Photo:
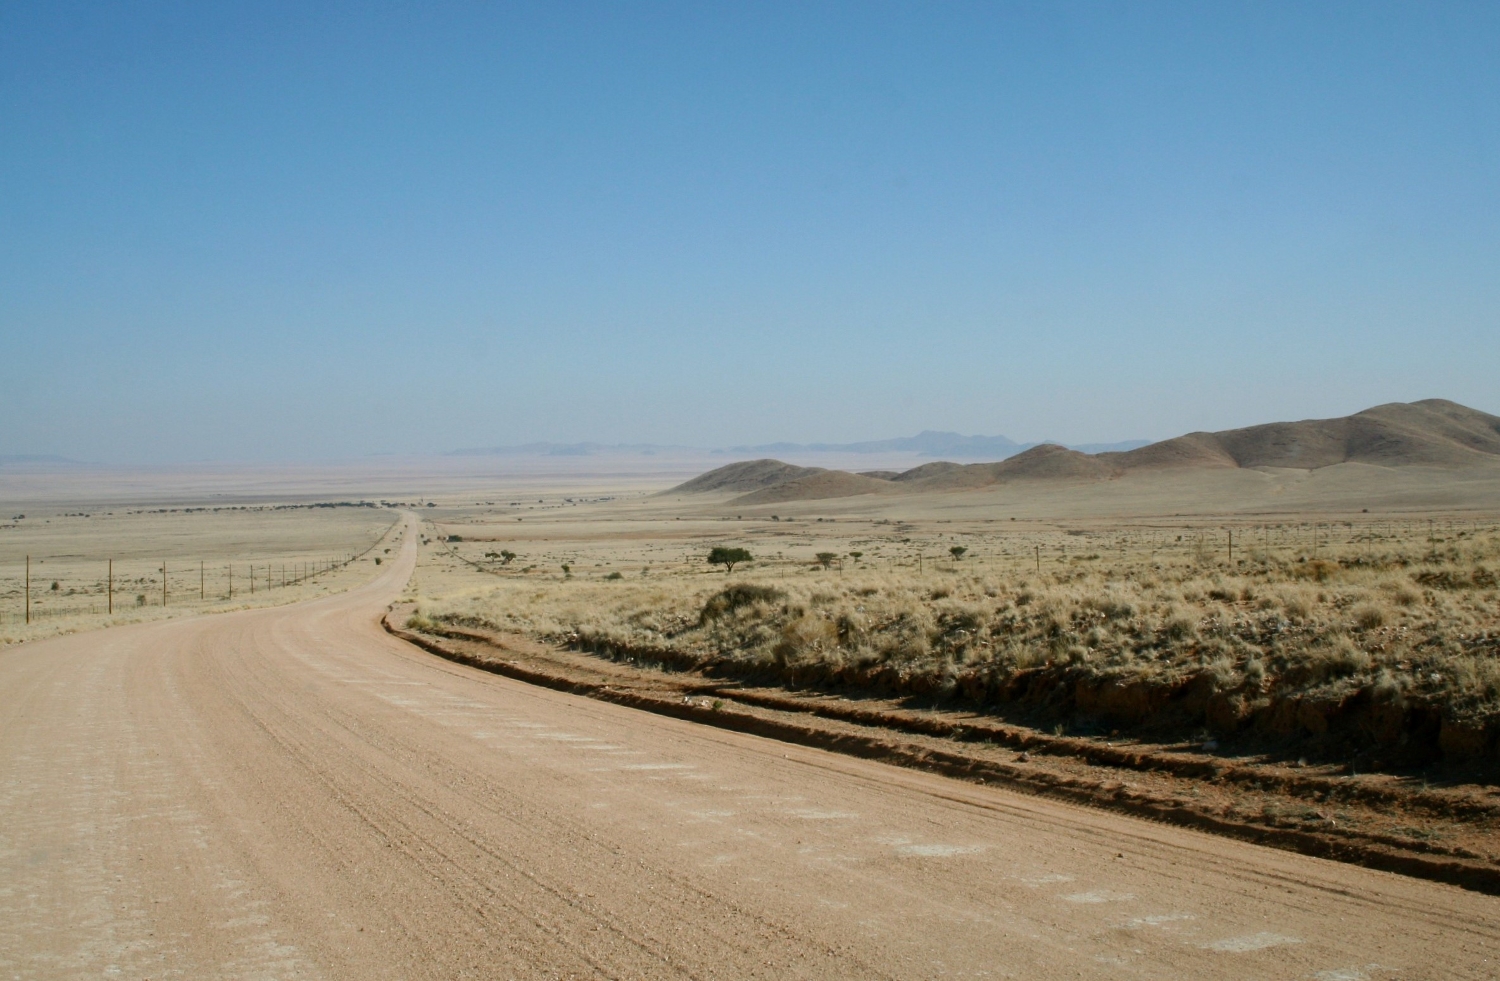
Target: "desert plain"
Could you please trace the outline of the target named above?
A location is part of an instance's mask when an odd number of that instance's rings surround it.
[[[1495,709],[1500,691],[1500,467],[1433,461],[1034,474],[907,490],[894,478],[933,461],[890,459],[865,470],[620,455],[558,461],[468,460],[295,471],[5,474],[0,556],[6,884],[0,891],[0,965],[16,977],[808,976],[1493,977],[1500,870]],[[31,556],[32,623],[24,611],[25,557]],[[734,564],[709,562],[714,549],[744,550]],[[103,610],[113,560],[116,611]]]

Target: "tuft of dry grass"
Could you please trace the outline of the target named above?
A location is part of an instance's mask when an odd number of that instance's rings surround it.
[[[1400,738],[1365,717],[1375,706],[1398,706],[1405,721],[1436,712],[1444,733],[1466,731],[1489,748],[1500,725],[1500,606],[1490,569],[1500,555],[1500,537],[1488,530],[1443,543],[1387,536],[1376,544],[1366,535],[1335,546],[1322,539],[1319,556],[1247,548],[1232,567],[1191,542],[1176,549],[1087,546],[1038,570],[1025,561],[989,564],[972,554],[945,567],[860,564],[835,573],[807,560],[760,564],[732,578],[679,572],[613,581],[540,579],[515,573],[490,577],[490,586],[424,600],[423,611],[435,621],[512,630],[622,658],[819,686],[965,698],[979,704],[1020,706],[1072,722],[1233,732],[1251,730],[1331,739],[1344,716],[1348,739],[1373,744]]]

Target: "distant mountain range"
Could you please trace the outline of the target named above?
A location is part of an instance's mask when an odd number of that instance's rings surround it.
[[[1218,432],[1197,432],[1124,451],[1089,453],[1050,443],[1021,448],[997,462],[963,464],[935,461],[903,472],[867,471],[860,473],[792,465],[772,458],[729,464],[695,478],[665,493],[739,492],[734,503],[757,504],[887,493],[915,493],[974,489],[1023,481],[1091,482],[1120,479],[1137,473],[1234,468],[1315,470],[1349,463],[1388,468],[1420,466],[1456,469],[1500,467],[1500,418],[1450,401],[1434,399],[1410,403],[1388,403],[1346,417],[1268,424]]]
[[[594,442],[566,443],[536,442],[527,444],[481,448],[466,448],[450,451],[444,455],[451,456],[589,456],[604,453],[650,455],[669,452],[680,453],[701,453],[710,452],[699,448],[650,444],[609,444]]]
[[[1018,443],[1004,436],[967,436],[956,433],[927,430],[915,436],[866,442],[797,444],[785,442],[752,446],[735,446],[730,451],[737,453],[777,453],[786,454],[828,452],[843,453],[908,453],[920,456],[1002,460],[1035,446],[1053,442]],[[1068,447],[1083,453],[1120,452],[1148,445],[1147,440],[1132,440],[1116,443],[1075,445]]]
[[[0,467],[13,466],[33,466],[37,465],[54,466],[76,466],[81,465],[78,461],[55,455],[26,454],[18,455],[0,455]]]
[[[951,432],[925,431],[915,436],[864,442],[803,444],[786,442],[716,449],[648,444],[610,444],[587,442],[567,444],[543,442],[485,448],[468,448],[451,451],[450,456],[526,455],[535,456],[586,456],[604,453],[651,455],[659,453],[768,454],[791,455],[826,453],[876,454],[895,453],[961,459],[1003,460],[1044,443],[1018,443],[1004,436],[967,436]],[[1084,453],[1121,452],[1148,445],[1146,439],[1123,442],[1073,445],[1068,448]]]

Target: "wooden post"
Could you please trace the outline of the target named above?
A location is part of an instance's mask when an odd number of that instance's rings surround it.
[[[233,594],[232,567],[232,563],[227,565],[228,591],[228,599],[232,600]]]
[[[1228,537],[1228,561],[1232,569],[1233,563],[1233,546],[1232,529],[1227,531]]]
[[[1039,576],[1040,570],[1040,545],[1035,545],[1036,572]]]
[[[112,616],[112,584],[113,580],[112,573],[112,558],[108,562],[107,585],[107,612]]]
[[[250,595],[254,596],[254,568],[253,563],[250,566]]]
[[[29,625],[31,621],[30,584],[30,560],[28,554],[25,561],[25,623]]]
[[[200,601],[206,600],[206,586],[205,565],[204,560],[200,560]]]
[[[163,579],[163,604],[164,610],[168,604],[167,575],[167,565],[164,559],[162,567]]]

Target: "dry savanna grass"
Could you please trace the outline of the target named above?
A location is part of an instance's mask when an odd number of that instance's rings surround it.
[[[1491,756],[1500,722],[1500,536],[1493,525],[1471,520],[1356,517],[1225,526],[1091,522],[1074,527],[990,520],[960,524],[917,518],[728,520],[640,512],[633,522],[556,526],[528,540],[498,517],[446,515],[427,529],[418,622],[511,629],[618,658],[834,690],[883,692],[962,701],[1066,731],[1205,737],[1271,746],[1322,758],[1361,756],[1374,766]],[[715,543],[749,547],[758,561],[727,576],[703,562]]]

